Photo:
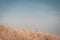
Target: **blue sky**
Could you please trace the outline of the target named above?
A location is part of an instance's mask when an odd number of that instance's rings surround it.
[[[16,28],[29,29],[29,30],[33,30],[33,29],[38,28],[40,30],[44,32],[47,32],[47,30],[50,32],[54,32],[55,31],[57,33],[57,31],[56,31],[58,29],[59,31],[60,25],[59,24],[60,23],[59,20],[60,20],[59,17],[60,17],[60,0],[20,0],[20,1],[19,0],[17,1],[17,0],[14,1],[14,0],[0,0],[0,18],[1,20],[0,20],[0,24],[6,24],[6,25],[14,25],[14,26],[18,26]],[[51,31],[50,29],[52,29]],[[23,27],[20,27],[23,26]],[[43,29],[45,29],[43,30]],[[57,29],[56,28],[57,28]],[[48,30],[49,29],[49,30]],[[55,30],[56,29],[56,30]],[[52,31],[53,30],[53,31]]]

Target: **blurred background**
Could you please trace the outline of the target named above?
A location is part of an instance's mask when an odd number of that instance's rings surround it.
[[[60,17],[59,19],[60,15],[60,0],[0,0],[0,25],[4,24],[5,25],[11,25],[12,28],[22,29],[23,31],[23,29],[27,30],[36,31],[37,30],[39,32],[43,32],[52,33],[60,35]]]

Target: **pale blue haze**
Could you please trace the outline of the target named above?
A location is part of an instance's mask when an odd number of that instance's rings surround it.
[[[36,29],[34,28],[38,28],[38,31],[46,32],[53,33],[60,34],[60,31],[59,33],[60,29],[60,23],[59,25],[60,21],[58,20],[60,20],[59,16],[60,18],[60,0],[14,0],[16,1],[12,0],[0,0],[0,24],[13,25],[13,28],[24,29],[28,30],[32,30],[32,31]]]

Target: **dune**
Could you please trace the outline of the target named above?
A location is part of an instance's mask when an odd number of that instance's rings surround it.
[[[60,36],[58,36],[54,34],[42,33],[29,31],[27,30],[22,30],[14,29],[9,27],[3,26],[5,25],[0,25],[0,40],[60,40]]]

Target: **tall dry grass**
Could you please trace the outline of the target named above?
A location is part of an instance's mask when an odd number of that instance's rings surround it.
[[[60,40],[60,37],[53,34],[49,34],[41,33],[33,32],[22,30],[16,30],[15,28],[15,30],[11,28],[7,27],[3,26],[5,25],[0,25],[0,40]]]

